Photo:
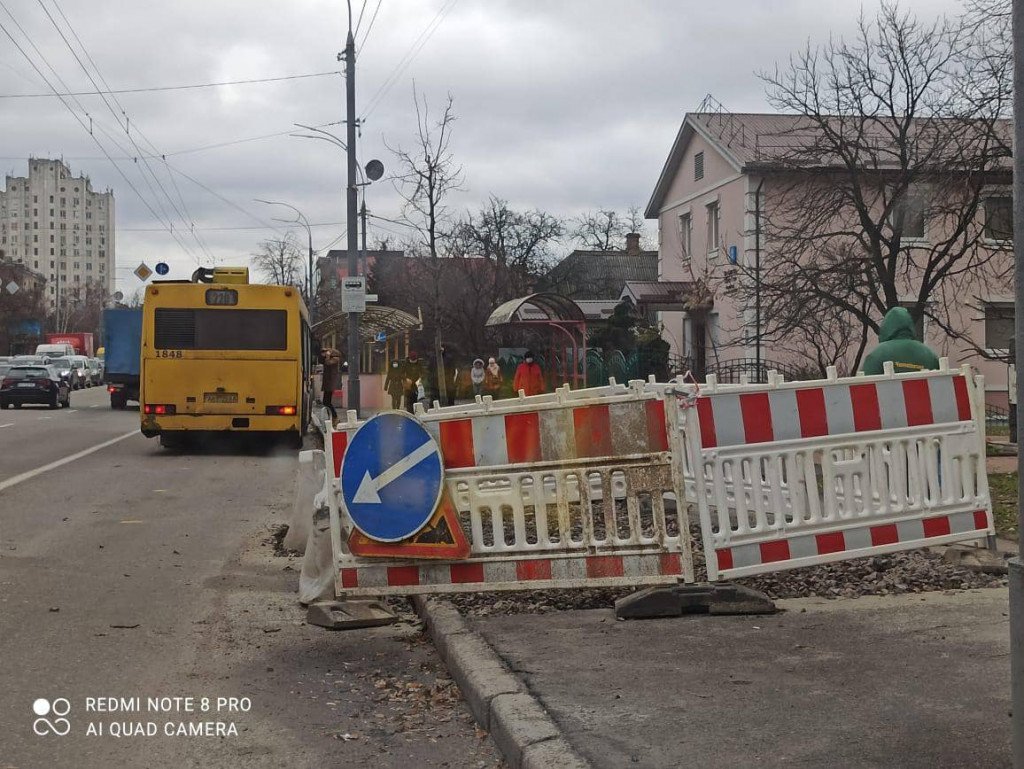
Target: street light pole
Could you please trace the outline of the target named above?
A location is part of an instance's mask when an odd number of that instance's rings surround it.
[[[347,270],[350,277],[358,275],[358,257],[357,192],[356,128],[357,122],[355,107],[355,49],[350,10],[349,15],[349,29],[345,49],[346,95],[347,119],[346,123],[347,181]],[[360,409],[359,355],[360,351],[359,328],[359,312],[348,312],[348,408],[353,409],[358,413]]]
[[[313,270],[314,254],[312,240],[311,227],[306,216],[294,206],[290,204],[278,201],[272,201],[260,199],[254,199],[258,202],[270,205],[277,205],[284,206],[292,210],[296,213],[296,219],[292,222],[287,223],[297,223],[303,225],[307,231],[308,241],[307,270],[306,282],[307,292],[307,296],[309,304],[308,308],[311,315],[311,321],[314,310],[314,289]]]

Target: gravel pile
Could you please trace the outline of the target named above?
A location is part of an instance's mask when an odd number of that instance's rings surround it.
[[[855,598],[868,595],[893,595],[934,591],[954,591],[1005,586],[1006,577],[977,572],[945,562],[940,554],[927,550],[916,550],[780,572],[737,580],[741,584],[764,592],[772,599],[805,597],[840,598]],[[542,613],[577,609],[610,608],[615,600],[637,590],[631,588],[560,590],[506,593],[458,594],[449,597],[463,613],[472,616],[483,616],[525,613]],[[705,578],[703,555],[698,549],[694,554],[698,582]],[[699,539],[693,544],[699,549]]]

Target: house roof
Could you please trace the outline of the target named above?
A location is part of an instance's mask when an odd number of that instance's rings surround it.
[[[630,254],[624,251],[575,250],[549,271],[543,282],[546,289],[576,300],[594,300],[617,299],[626,282],[656,280],[658,269],[658,251],[642,251],[637,254]]]
[[[645,211],[645,218],[656,219],[690,141],[698,134],[713,146],[737,172],[768,171],[792,167],[794,158],[805,167],[835,168],[843,166],[840,159],[818,146],[823,130],[804,114],[699,112],[686,114]],[[873,150],[872,162],[883,168],[887,145],[892,147],[894,158],[898,148],[892,141],[892,127],[883,119],[865,122],[858,119],[853,124],[861,134],[859,141]],[[1012,120],[996,120],[994,126],[997,137],[996,144],[1008,148],[1012,142]],[[923,118],[912,122],[913,130],[918,130],[925,141],[939,121]],[[969,133],[964,133],[956,146],[949,147],[950,160],[962,158],[965,144],[977,140]],[[980,130],[976,137],[980,138],[988,127],[986,123],[966,124],[955,119],[949,119],[949,124],[971,128],[976,125]],[[828,120],[839,129],[843,128],[843,118],[836,116]]]
[[[686,309],[685,297],[693,286],[691,282],[679,281],[628,281],[624,286],[619,300],[629,299],[635,306],[644,305],[649,309],[669,311],[680,311]]]

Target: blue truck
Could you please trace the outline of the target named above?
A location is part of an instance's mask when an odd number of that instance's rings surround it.
[[[104,379],[110,394],[111,409],[124,409],[129,400],[139,401],[142,316],[142,309],[122,309],[104,309],[103,314],[103,339],[105,351],[104,366]]]

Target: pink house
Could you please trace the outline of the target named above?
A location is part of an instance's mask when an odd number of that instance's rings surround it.
[[[677,135],[646,210],[646,218],[659,220],[658,279],[666,283],[691,285],[696,291],[674,311],[660,311],[664,339],[693,369],[734,379],[741,370],[753,377],[758,353],[765,368],[777,367],[791,376],[816,372],[828,357],[849,374],[859,343],[861,323],[851,320],[858,332],[844,348],[834,332],[821,341],[790,333],[774,339],[764,336],[773,310],[766,302],[759,315],[752,299],[758,256],[763,276],[777,263],[784,246],[772,241],[771,216],[781,211],[785,195],[792,195],[794,175],[770,159],[807,138],[807,121],[799,116],[774,114],[687,113]],[[1004,360],[1013,330],[1013,308],[1010,177],[1006,166],[996,163],[986,176],[982,195],[975,190],[978,205],[968,229],[975,233],[975,261],[985,266],[963,271],[930,295],[928,315],[922,319],[924,341],[954,364],[971,363],[985,376],[989,404],[1007,407],[1007,367]],[[917,295],[921,270],[914,267],[934,242],[942,240],[947,221],[939,204],[916,203],[909,187],[899,210],[899,227],[910,268],[900,282],[896,303],[911,303]],[[800,183],[828,186],[834,172],[827,157],[811,172],[801,168]],[[927,200],[943,200],[944,193],[930,180]],[[867,352],[878,343],[873,331],[866,339]],[[813,260],[815,246],[808,241],[805,258]],[[872,317],[880,318],[884,311],[871,309]],[[885,169],[876,169],[883,185]],[[757,328],[763,335],[758,352]]]

